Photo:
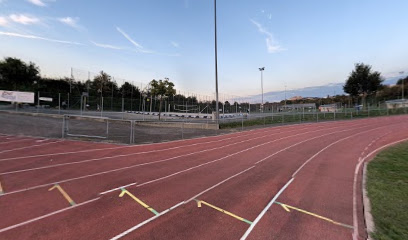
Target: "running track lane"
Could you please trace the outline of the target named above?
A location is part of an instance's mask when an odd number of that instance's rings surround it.
[[[322,146],[318,147],[319,143],[315,142],[299,149],[291,149],[291,154],[287,154],[268,160],[258,167],[213,191],[198,198],[234,213],[251,221],[253,221],[262,209],[279,190],[290,178],[292,173],[298,168],[305,159],[314,155]],[[130,234],[124,239],[143,239],[154,236],[157,240],[165,237],[172,238],[176,238],[181,235],[183,239],[195,239],[204,237],[204,239],[239,239],[249,225],[207,207],[197,208],[194,201],[185,209],[175,210],[167,216],[157,221],[157,224],[150,224],[145,226]],[[298,226],[296,219],[293,223],[293,228],[284,233],[285,239],[351,239],[351,230],[338,229],[338,226],[330,225],[331,229],[330,234],[324,237],[320,237],[306,238],[306,235],[292,235],[292,230]],[[271,230],[271,224],[263,219],[262,221],[265,225],[256,228],[256,232],[260,229],[267,233],[260,236],[253,235],[250,239],[281,239],[279,231]],[[348,203],[348,224],[352,224],[352,193]],[[310,228],[306,220],[298,227]],[[379,135],[372,132],[362,135],[368,137]],[[281,222],[280,218],[271,217],[273,221],[279,223]],[[340,215],[344,212],[337,212],[333,208],[334,215]],[[326,222],[315,221],[324,226]],[[313,197],[315,193],[309,192],[308,194]],[[334,205],[337,204],[335,200],[331,199]],[[279,211],[285,211],[279,206]],[[356,137],[358,143],[362,141]],[[314,148],[314,153],[309,152]],[[264,216],[269,218],[269,213]],[[352,183],[349,187],[352,191]],[[303,179],[298,181],[301,184]],[[407,132],[404,137],[408,137]],[[352,167],[351,176],[354,169]],[[333,154],[331,151],[327,154]],[[207,219],[211,219],[210,223]],[[288,189],[291,189],[291,184]]]
[[[149,180],[174,173],[177,169],[175,163],[171,162],[167,167],[161,165],[158,169],[155,165],[153,168],[139,169],[118,174],[108,174],[110,181],[106,181],[106,175],[101,178],[91,179],[86,179],[83,181],[76,181],[67,185],[63,184],[64,188],[79,202],[86,201],[93,197],[96,197],[97,192],[105,191],[107,187],[111,186],[110,188],[119,186],[123,184],[136,181],[135,179],[129,179],[135,176],[141,181],[145,182]],[[17,210],[20,206],[25,206],[26,212],[24,215],[13,215],[3,224],[7,225],[11,222],[14,223],[23,217],[27,218],[47,213],[45,209],[58,209],[66,203],[57,200],[61,196],[46,194],[55,198],[52,198],[47,201],[40,201],[44,196],[38,193],[53,185],[49,184],[40,189],[36,188],[29,191],[25,191],[14,194],[11,192],[0,198],[3,208],[0,209],[4,213],[10,212],[11,213],[16,210],[15,208],[5,207],[6,206],[16,206]],[[195,162],[196,159],[190,159],[185,159],[186,163],[179,163],[178,165],[184,169],[189,168],[185,166]],[[351,131],[352,129],[348,130],[336,131],[338,132]],[[310,133],[309,136],[304,136],[305,139],[310,139]],[[265,150],[272,150],[275,148],[269,149],[266,146]],[[225,154],[221,159],[230,154],[224,153]],[[280,144],[285,144],[282,140]],[[104,183],[108,183],[110,185],[104,185]],[[87,188],[87,192],[83,190]],[[289,136],[285,138],[291,138]],[[234,153],[237,150],[233,150]],[[273,146],[278,147],[279,145]]]

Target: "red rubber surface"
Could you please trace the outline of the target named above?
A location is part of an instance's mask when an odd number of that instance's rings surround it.
[[[149,145],[131,146],[10,136],[0,135],[0,182],[5,194],[0,196],[0,239],[110,239],[154,216],[151,212],[126,195],[120,198],[120,188],[102,195],[100,193],[131,184],[126,189],[158,212],[162,212],[182,202],[178,207],[125,235],[123,239],[237,239],[241,238],[250,225],[204,205],[200,209],[192,198],[197,198],[251,221],[255,220],[271,200],[293,175],[308,159],[313,158],[298,171],[289,187],[278,197],[278,201],[351,226],[358,224],[358,239],[366,238],[361,193],[361,170],[357,179],[357,222],[353,223],[353,192],[354,172],[360,158],[382,146],[408,137],[408,116],[396,116],[358,120],[295,125],[262,129],[219,136]],[[294,210],[287,212],[279,205],[273,204],[250,233],[248,239],[352,239],[353,230]],[[59,184],[77,204],[86,203],[73,208],[57,189],[48,191],[55,183]]]

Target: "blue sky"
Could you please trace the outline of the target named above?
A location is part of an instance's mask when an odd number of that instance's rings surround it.
[[[203,94],[214,93],[213,0],[92,0],[0,0],[0,57],[10,56],[37,63],[41,68],[43,76],[70,76],[70,67],[93,72],[103,70],[116,77],[136,82],[146,83],[153,79],[168,77],[175,83],[177,89]],[[374,69],[382,72],[385,77],[391,77],[408,70],[408,34],[406,30],[408,1],[404,0],[385,1],[381,0],[348,0],[336,1],[312,0],[308,1],[248,0],[218,0],[219,92],[242,96],[260,93],[260,78],[259,67],[264,67],[264,92],[283,90],[285,85],[290,89],[344,82],[355,63],[362,62],[372,65]]]

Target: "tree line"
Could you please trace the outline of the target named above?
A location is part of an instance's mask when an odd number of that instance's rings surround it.
[[[114,81],[110,75],[103,71],[93,78],[84,82],[75,80],[67,77],[61,78],[49,78],[40,76],[40,69],[36,64],[31,62],[27,63],[17,58],[7,57],[0,61],[0,90],[7,90],[41,92],[48,92],[66,94],[70,94],[73,96],[80,96],[85,93],[95,97],[136,99],[147,98],[158,100],[160,104],[157,108],[160,112],[163,107],[163,102],[177,102],[177,104],[202,105],[201,110],[207,106],[212,112],[215,108],[216,103],[213,99],[201,103],[195,96],[185,96],[181,94],[177,94],[174,84],[167,77],[163,80],[152,80],[144,91],[131,83],[126,81],[120,86]],[[335,103],[351,106],[358,104],[375,103],[393,99],[398,99],[402,94],[402,83],[405,83],[405,96],[408,92],[408,77],[399,80],[396,85],[392,86],[383,85],[384,79],[379,72],[373,71],[371,66],[361,63],[357,63],[354,70],[350,74],[343,88],[348,95],[340,95],[324,98],[307,98],[296,100],[283,100],[279,103],[265,103],[265,107],[271,108],[277,104],[287,104],[314,103],[320,105]],[[218,104],[221,110],[222,106],[233,109],[238,103],[231,103],[227,102]],[[239,105],[249,107],[249,103],[239,103]]]

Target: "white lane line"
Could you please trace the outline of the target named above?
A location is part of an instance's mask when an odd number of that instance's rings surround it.
[[[324,148],[322,149],[314,155],[307,160],[296,170],[292,176],[294,177],[301,169],[311,161],[318,155],[322,152],[334,145],[338,143],[353,137],[358,135],[376,130],[382,128],[389,127],[389,125],[387,126],[383,126],[375,128],[365,131],[360,132],[349,136],[338,140],[337,141],[330,144]],[[399,123],[395,124],[391,124],[394,125],[398,125]]]
[[[357,240],[359,235],[358,231],[358,227],[357,206],[357,182],[359,170],[361,166],[365,161],[368,158],[379,151],[387,147],[406,141],[408,141],[408,137],[404,139],[400,140],[390,143],[378,148],[371,152],[365,157],[361,159],[359,157],[359,161],[355,168],[353,186],[353,229],[354,227],[353,236],[353,240]]]
[[[339,140],[332,144],[324,148],[310,158],[292,175],[292,180],[291,178],[290,182],[294,180],[295,176],[300,170],[302,168],[315,157],[329,147],[341,141],[357,135],[363,133],[369,132],[377,129],[385,127],[390,127],[388,126],[383,126],[381,127],[375,128],[370,130],[361,132],[350,136]],[[241,240],[242,240],[246,239],[254,227],[255,225],[255,220],[253,223],[247,231],[242,237]],[[266,209],[267,210],[273,203],[282,192],[287,188],[287,185],[284,189],[280,189],[282,190],[276,195],[279,195],[274,197],[277,197],[273,199],[274,200],[270,202],[269,207],[267,206],[264,210]],[[260,220],[264,214],[260,213],[263,215],[259,218]],[[399,125],[397,124],[391,124],[394,125]],[[353,195],[353,199],[354,201],[354,197]],[[354,220],[353,218],[353,222],[354,224]],[[256,218],[258,219],[259,216]],[[355,240],[357,239],[352,239]]]
[[[291,178],[280,190],[273,198],[263,210],[257,217],[250,226],[241,238],[241,240],[245,240],[249,235],[251,233],[253,229],[260,220],[265,214],[266,212],[276,200],[283,192],[292,182],[294,179],[295,178]]]
[[[256,164],[258,164],[274,156],[275,155],[279,154],[279,153],[287,150],[293,147],[301,144],[315,139],[320,138],[325,136],[334,134],[347,131],[352,131],[363,128],[365,128],[368,126],[363,126],[365,127],[360,127],[351,129],[347,129],[330,133],[326,134],[320,135],[319,136],[308,139],[305,140],[292,145],[280,150],[279,151],[264,158],[255,163]]]
[[[164,211],[159,213],[159,214],[146,220],[131,228],[112,238],[110,239],[112,240],[116,240],[121,238],[137,229],[146,224],[158,218],[163,215],[180,206],[184,204],[186,202],[181,202]]]
[[[6,142],[1,142],[0,145],[14,143],[26,141],[31,140],[33,139],[17,139],[19,140],[14,140]]]
[[[119,239],[132,232],[163,215],[180,206],[188,203],[192,201],[196,198],[209,191],[230,180],[231,179],[236,177],[246,172],[255,167],[256,166],[252,166],[252,167],[246,169],[234,175],[229,177],[205,190],[199,193],[188,200],[186,201],[181,202],[170,208],[162,212],[155,216],[148,219],[143,222],[138,224],[131,228],[119,234],[112,238],[111,239],[111,240],[115,240]]]
[[[147,182],[150,183],[155,182],[157,181],[168,178],[172,176],[177,175],[183,172],[189,171],[196,168],[219,161],[220,161],[227,158],[255,148],[258,147],[288,138],[294,137],[299,135],[303,135],[312,132],[322,131],[320,130],[316,130],[318,131],[311,131],[294,135],[289,136],[277,139],[257,145],[223,157],[212,161],[197,165],[193,167],[180,171],[164,177]],[[43,184],[31,187],[8,192],[0,196],[0,198],[9,195],[17,193],[45,187],[59,183],[64,183],[95,176],[104,174],[130,168],[136,166],[131,166],[129,167],[123,168],[105,171],[104,172],[96,173],[79,177],[73,178],[57,181],[51,183]],[[103,193],[114,191],[121,188],[130,186],[135,185],[135,183],[132,183],[127,185],[118,188],[112,189]],[[142,183],[144,184],[140,184],[140,185],[144,185],[148,183]],[[148,164],[147,162],[145,165]],[[328,129],[323,129],[326,130]]]
[[[57,153],[53,153],[36,155],[17,157],[0,159],[0,162],[5,161],[15,160],[19,159],[23,159],[39,157],[53,156],[64,155],[82,153],[107,150],[113,150],[127,148],[132,148],[147,146],[145,145],[141,145],[133,146],[135,145],[131,145],[127,146],[123,146],[106,148],[94,149],[90,149],[86,150],[76,151]],[[248,134],[244,135],[245,134],[241,134],[241,135],[209,141],[191,144],[168,148],[148,151],[137,153],[138,154],[142,154],[172,150],[176,149],[181,148],[200,145],[204,144],[220,142],[222,141],[234,139],[236,138],[248,136]],[[278,132],[280,133],[276,133],[276,134],[283,133],[285,132]],[[250,134],[252,135],[259,134],[257,133],[253,133],[255,134]],[[285,130],[288,129],[292,129],[290,128],[285,128]],[[267,133],[269,133],[269,131],[264,131]],[[302,128],[304,129],[299,129],[302,130],[307,128]],[[264,133],[265,132],[260,132],[260,133]],[[124,156],[128,156],[126,155],[121,155]],[[146,144],[149,145],[151,144]]]
[[[99,197],[97,198],[80,203],[66,208],[61,209],[39,217],[31,219],[27,221],[17,224],[1,229],[0,228],[0,233],[2,233],[15,228],[20,227],[27,224],[38,221],[40,220],[54,215],[68,210],[76,208],[95,201],[101,198]]]
[[[200,167],[220,161],[225,159],[242,153],[262,146],[275,142],[285,139],[301,135],[308,134],[306,133],[321,131],[327,129],[321,129],[323,130],[312,131],[294,135],[289,136],[277,139],[270,141],[257,145],[245,149],[225,156],[214,160],[197,165],[177,172],[171,174],[163,177],[159,178],[146,182],[137,185],[135,184],[137,183],[132,183],[115,188],[109,190],[101,193],[102,194],[104,194],[124,188],[135,185],[138,187],[148,184],[166,179],[182,173],[187,172]]]
[[[38,170],[66,166],[68,165],[81,164],[89,162],[108,160],[111,159],[138,155],[155,152],[163,150],[153,150],[151,151],[141,152],[104,157],[78,161],[71,162],[52,165],[40,167],[25,169],[6,172],[0,173],[0,175],[6,175],[19,173]],[[182,157],[188,156],[196,154],[215,150],[220,149],[239,144],[246,142],[248,142],[259,139],[273,136],[278,135],[283,133],[278,133],[274,134],[266,135],[262,136],[253,138],[225,145],[218,147],[194,152],[165,159],[131,166],[130,167],[133,167],[153,164],[167,161]],[[335,129],[340,127],[333,127],[331,128],[326,128],[325,130]],[[295,132],[299,130],[293,130],[284,133]],[[301,134],[311,133],[315,131],[309,131]],[[124,169],[130,168],[129,167],[119,168]],[[323,129],[316,131],[323,131]]]
[[[57,141],[51,142],[50,142],[42,144],[33,145],[24,147],[11,149],[2,151],[0,151],[0,154],[14,151],[26,149],[31,148],[43,146],[53,144],[62,142],[62,140]]]

